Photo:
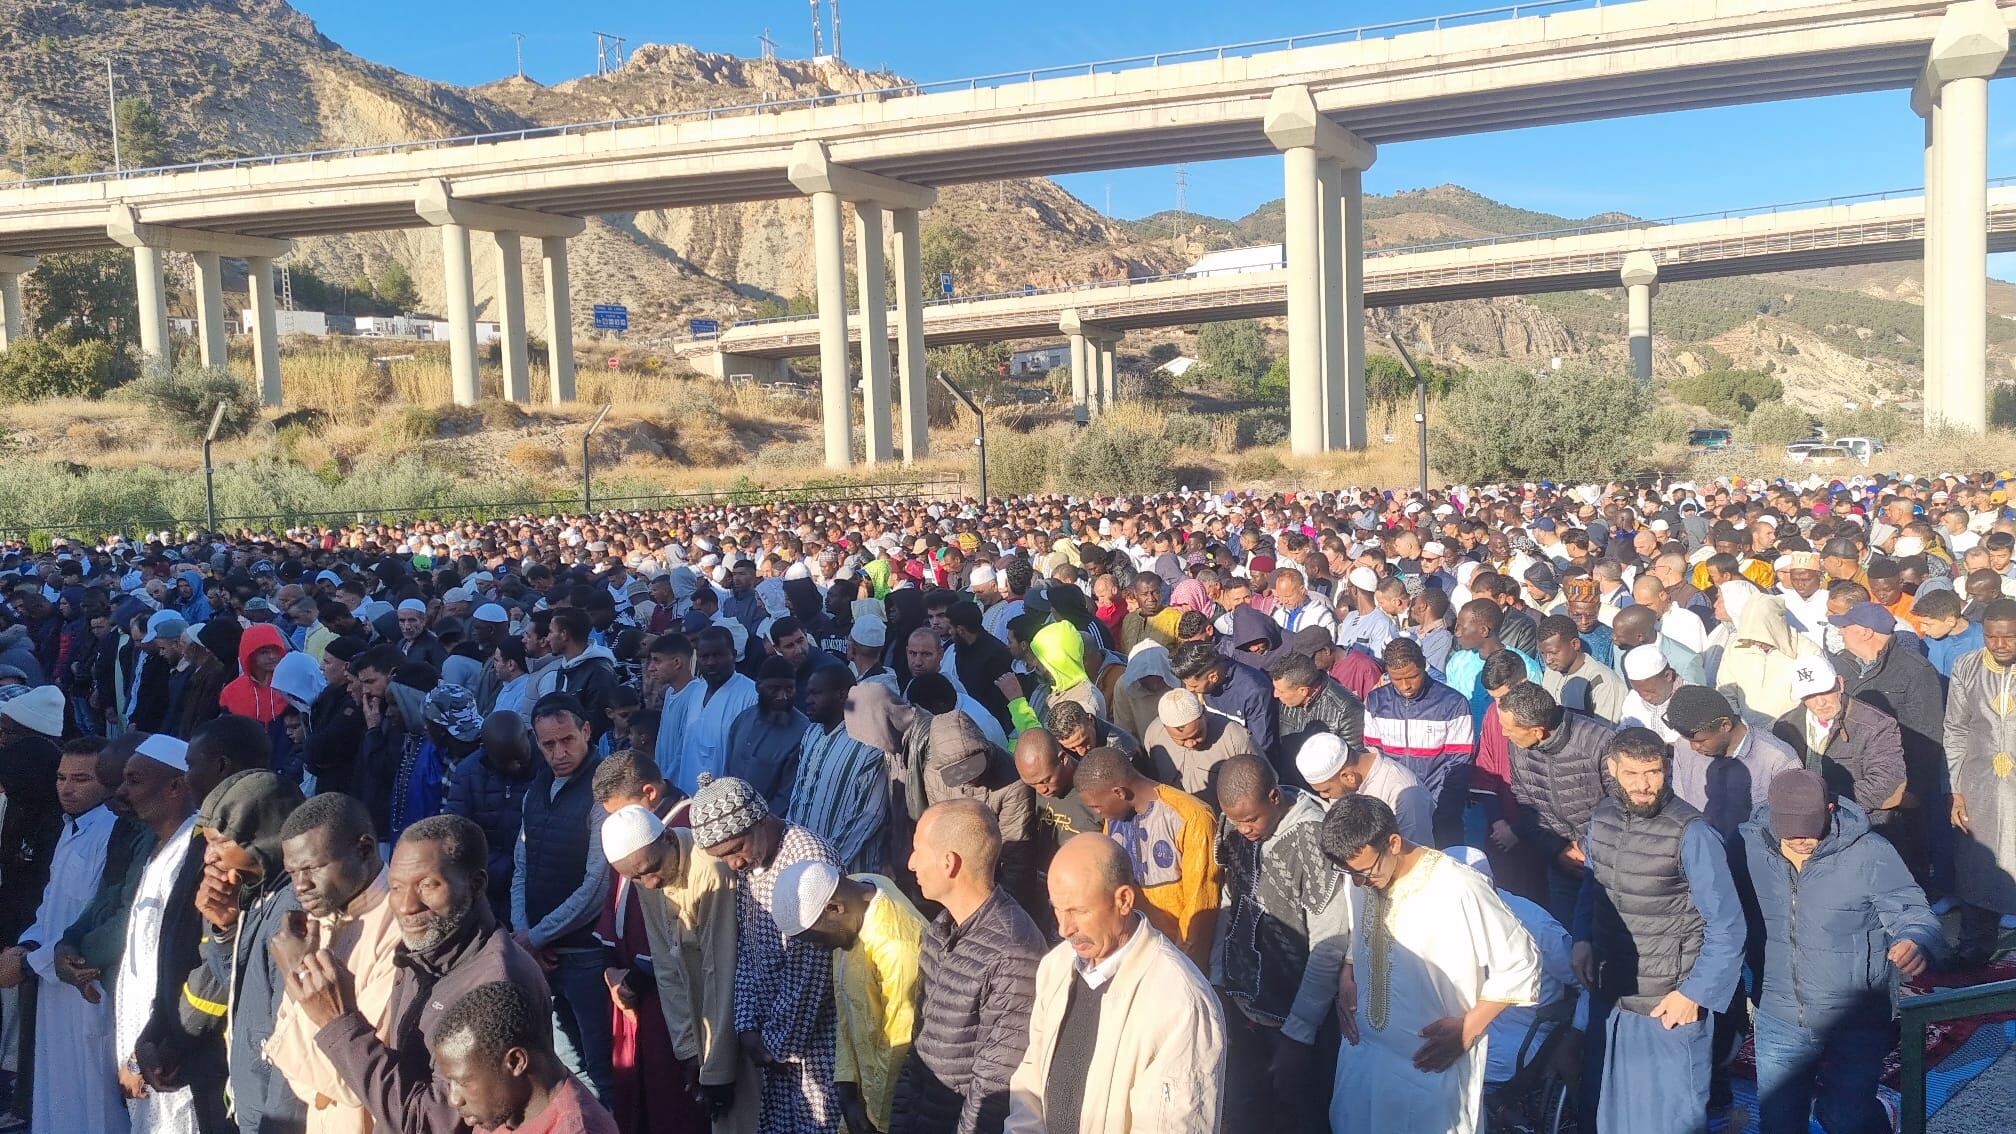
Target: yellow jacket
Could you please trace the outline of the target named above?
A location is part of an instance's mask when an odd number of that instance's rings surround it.
[[[834,1080],[858,1084],[870,1118],[879,1129],[889,1129],[896,1080],[909,1054],[916,1030],[916,1010],[920,984],[919,964],[926,921],[890,879],[878,875],[862,874],[850,877],[877,890],[866,911],[860,933],[852,947],[832,951],[834,992],[837,1009]]]
[[[1215,853],[1216,818],[1210,807],[1192,795],[1168,785],[1157,785],[1157,802],[1161,807],[1131,821],[1107,825],[1107,833],[1122,842],[1134,863],[1145,914],[1153,924],[1203,971],[1208,971],[1220,904],[1222,875]]]

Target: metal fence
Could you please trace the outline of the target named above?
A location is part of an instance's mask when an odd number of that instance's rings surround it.
[[[749,102],[650,115],[452,137],[196,162],[176,165],[59,176],[16,182],[10,188],[83,183],[179,173],[242,168],[465,147],[495,143],[613,131],[621,129],[840,105],[874,103],[927,94],[1016,86],[1050,79],[1126,72],[1176,64],[1244,57],[1282,50],[1392,38],[1402,35],[1603,6],[1604,0],[1533,0],[1523,3],[1289,36],[921,83],[902,82],[871,90]]]
[[[782,503],[833,503],[955,500],[967,495],[967,482],[954,476],[865,482],[822,481],[780,486],[740,483],[723,488],[653,495],[595,496],[595,514],[676,510],[711,505],[751,507]],[[575,516],[582,513],[579,496],[564,499],[441,503],[409,506],[335,510],[302,510],[252,515],[218,516],[217,529],[279,532],[301,526],[365,526],[409,520],[472,521],[489,522],[517,517]],[[25,525],[0,526],[0,539],[25,541],[34,546],[46,546],[54,537],[91,538],[204,528],[207,518],[164,515],[116,522],[90,517]]]
[[[1925,1134],[1928,1118],[1926,1111],[1926,1027],[1931,1023],[2016,1010],[2016,979],[1968,987],[1954,988],[1900,1000],[1900,1134]]]

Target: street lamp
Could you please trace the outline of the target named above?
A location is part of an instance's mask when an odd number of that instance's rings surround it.
[[[214,468],[212,458],[212,446],[220,427],[228,403],[220,398],[216,406],[203,443],[203,450],[207,522],[210,533],[214,535],[217,531],[217,518],[214,485]]]
[[[978,485],[980,497],[983,503],[989,498],[988,488],[986,422],[984,413],[962,389],[951,381],[941,370],[937,375],[938,382],[964,406],[975,415],[977,424],[976,446],[978,450]]]
[[[1389,331],[1387,336],[1397,351],[1404,367],[1416,381],[1418,402],[1415,418],[1418,433],[1420,489],[1424,495],[1429,491],[1428,443],[1427,420],[1427,389],[1425,379],[1408,350],[1395,332]]]

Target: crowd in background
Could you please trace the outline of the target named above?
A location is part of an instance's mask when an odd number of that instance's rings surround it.
[[[1889,1130],[1879,1091],[1902,981],[1990,965],[2016,912],[2016,473],[1753,482],[1460,485],[1440,490],[783,504],[16,545],[0,557],[0,1010],[15,1128],[63,1132],[910,1132],[1451,1131],[1527,1129],[1537,1099],[1564,1090],[1583,1128],[1621,1134],[1705,1131],[1711,1118],[1776,1132]],[[1747,1043],[1758,1092],[1737,1098],[1728,1068]]]

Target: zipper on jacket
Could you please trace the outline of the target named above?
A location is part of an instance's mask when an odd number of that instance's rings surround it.
[[[1789,961],[1792,995],[1797,1013],[1797,1022],[1801,1029],[1805,1027],[1803,995],[1801,996],[1798,960],[1800,952],[1798,942],[1798,906],[1800,877],[1801,871],[1787,860],[1786,864],[1790,871],[1788,936],[1789,944]],[[1808,864],[1812,861],[1809,855]]]

